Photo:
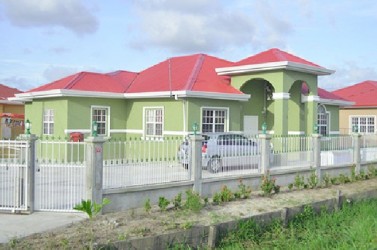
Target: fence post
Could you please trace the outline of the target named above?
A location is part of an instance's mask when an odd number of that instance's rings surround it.
[[[321,161],[321,135],[319,134],[314,134],[312,135],[313,145],[313,168],[315,169],[317,178],[318,179],[318,183],[322,183]]]
[[[86,198],[98,204],[102,204],[103,174],[103,144],[108,140],[103,137],[89,137],[84,140],[86,143]]]
[[[190,135],[191,153],[191,169],[192,173],[191,178],[194,182],[193,189],[196,192],[200,195],[202,195],[202,155],[201,150],[203,138],[201,135]]]
[[[360,174],[361,162],[361,147],[360,143],[361,139],[361,134],[357,133],[353,133],[352,135],[353,145],[353,161],[355,165],[355,172],[358,176]]]
[[[261,164],[260,171],[263,175],[267,175],[268,172],[270,168],[271,146],[271,136],[267,134],[259,134],[259,138],[261,141]]]
[[[34,212],[35,197],[35,143],[37,139],[36,135],[32,134],[22,134],[16,139],[24,140],[28,141],[28,144],[26,148],[24,153],[21,153],[21,157],[27,157],[27,159],[22,159],[20,160],[25,160],[26,164],[26,173],[27,183],[25,183],[27,186],[26,191],[27,189],[26,199],[26,203],[25,205],[28,210],[29,214]]]

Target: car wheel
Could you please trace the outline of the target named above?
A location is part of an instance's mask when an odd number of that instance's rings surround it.
[[[212,158],[209,163],[209,169],[208,167],[209,172],[214,173],[216,173],[222,170],[222,161],[220,157],[216,156]]]

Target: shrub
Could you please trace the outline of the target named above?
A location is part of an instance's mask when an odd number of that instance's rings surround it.
[[[149,198],[145,201],[144,206],[144,208],[147,213],[149,213],[151,209],[151,203]]]
[[[186,197],[185,208],[186,208],[195,212],[199,212],[202,209],[203,205],[200,198],[199,194],[194,191],[190,189],[186,191]]]
[[[291,191],[293,188],[293,183],[291,183],[288,185],[288,189]]]
[[[250,197],[251,193],[251,187],[245,185],[242,181],[243,180],[239,180],[238,191],[234,193],[235,198],[245,199]]]
[[[308,181],[308,186],[312,189],[316,188],[318,184],[318,179],[316,174],[315,171],[311,171],[311,173],[307,181]]]
[[[326,173],[323,178],[323,182],[325,187],[329,187],[330,186],[332,182],[331,181],[330,175],[327,173]]]
[[[167,207],[170,203],[170,201],[164,197],[160,196],[159,199],[158,204],[159,208],[163,211],[166,211]]]
[[[304,188],[304,184],[305,184],[304,180],[304,176],[299,175],[301,174],[296,174],[294,181],[294,185],[297,189],[301,189]]]
[[[180,208],[182,205],[182,193],[180,193],[182,192],[178,193],[178,195],[176,195],[172,201],[174,208]]]
[[[268,171],[267,174],[262,177],[261,190],[263,191],[263,195],[271,195],[272,193],[275,189],[275,183],[276,179],[271,177]],[[280,187],[279,190],[280,192]]]

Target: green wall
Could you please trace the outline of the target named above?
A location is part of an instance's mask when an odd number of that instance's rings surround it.
[[[59,137],[65,137],[64,131],[68,126],[67,122],[68,120],[68,109],[67,107],[68,101],[63,98],[56,98],[52,99],[41,99],[33,100],[33,103],[25,103],[25,120],[29,119],[32,125],[31,132],[39,137],[43,135],[43,111],[47,109],[54,109],[54,135],[52,136]]]

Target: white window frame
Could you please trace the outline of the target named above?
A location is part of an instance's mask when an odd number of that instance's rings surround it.
[[[163,137],[164,133],[165,114],[164,107],[162,106],[145,106],[147,107],[143,107],[143,134],[144,138],[149,137]],[[148,122],[154,125],[153,128],[153,132],[152,134],[148,134],[147,131],[147,121],[146,116],[147,110],[161,110],[162,112],[162,120],[163,121],[159,122],[155,120],[152,122]],[[156,134],[157,128],[157,124],[161,124],[161,134]]]
[[[318,133],[322,135],[329,135],[330,133],[330,112],[328,112],[325,106],[326,105],[319,104],[317,108],[317,121]],[[320,122],[319,111],[320,107],[322,107],[324,111],[326,124],[321,124]],[[321,133],[322,130],[320,129],[323,127],[325,127],[326,133]]]
[[[45,109],[43,112],[43,132],[44,135],[53,135],[54,133],[54,109]],[[47,126],[47,130],[45,130],[45,125]]]
[[[377,120],[375,115],[350,115],[349,118],[349,126],[351,133],[353,130],[353,121],[352,123],[353,118],[357,118],[358,119],[357,126],[357,132],[360,133],[371,134],[375,134],[376,132],[376,122]],[[361,118],[365,118],[366,119],[365,130],[366,131],[362,131],[360,122]],[[368,118],[372,118],[374,123],[373,126],[369,126],[368,122]],[[369,132],[368,129],[369,127],[373,128],[373,132]]]
[[[106,116],[106,121],[104,122],[98,122],[97,120],[97,124],[101,123],[105,123],[105,133],[98,133],[99,136],[109,136],[110,126],[110,107],[108,106],[102,106],[92,105],[91,108],[90,125],[90,131],[92,131],[93,116],[94,110],[104,110],[106,111],[105,118]]]
[[[226,115],[224,123],[224,132],[228,132],[229,130],[229,118],[230,116],[229,107],[222,107],[206,106],[202,106],[200,110],[200,132],[203,132],[203,112],[204,110],[208,110],[217,111],[215,110],[225,111]],[[213,125],[217,124],[214,121]],[[212,132],[214,132],[214,129],[212,129]],[[214,125],[213,128],[215,127]]]

